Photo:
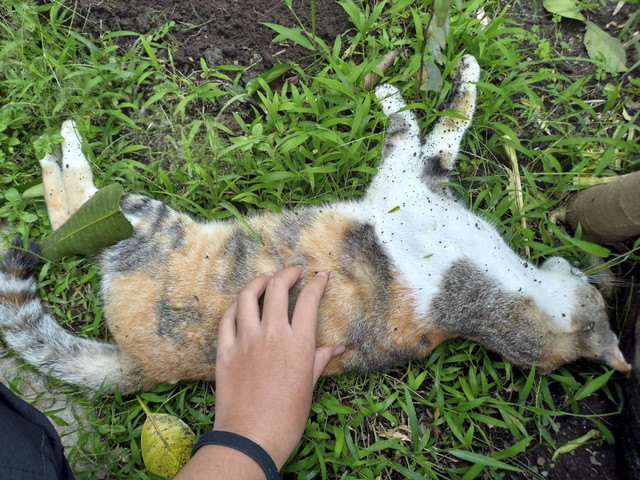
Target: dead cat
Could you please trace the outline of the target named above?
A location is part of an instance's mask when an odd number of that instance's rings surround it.
[[[12,248],[5,252],[0,273],[0,329],[6,343],[25,360],[43,372],[91,391],[107,386],[131,393],[182,380],[215,380],[216,334],[220,317],[246,283],[258,275],[293,265],[303,265],[306,271],[292,290],[292,306],[302,285],[317,271],[329,272],[329,279],[320,308],[317,344],[346,345],[346,352],[331,361],[322,374],[331,375],[388,368],[429,354],[440,342],[457,337],[472,339],[524,368],[534,364],[542,374],[581,357],[605,363],[624,372],[630,369],[609,326],[603,298],[582,273],[562,258],[550,258],[539,268],[514,253],[491,224],[463,206],[445,185],[455,164],[461,140],[474,114],[479,67],[474,57],[465,54],[456,65],[456,81],[447,107],[458,110],[463,118],[441,116],[423,141],[417,120],[395,87],[383,85],[375,92],[390,120],[378,172],[362,199],[319,206],[308,206],[279,214],[263,213],[247,220],[263,242],[255,241],[242,224],[223,221],[200,223],[157,200],[139,194],[125,194],[121,202],[123,212],[134,227],[134,235],[106,249],[101,255],[103,311],[115,344],[77,337],[64,330],[42,306],[33,274],[38,258],[28,251]],[[53,227],[59,226],[95,192],[91,170],[81,150],[81,141],[72,122],[65,122],[61,132],[65,140],[58,155],[49,155],[41,162],[48,210]]]

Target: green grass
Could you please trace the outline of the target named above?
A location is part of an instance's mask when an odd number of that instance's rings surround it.
[[[298,79],[274,90],[263,77],[244,87],[237,65],[212,69],[203,64],[203,78],[182,76],[173,69],[164,35],[169,27],[137,38],[130,53],[123,54],[113,43],[119,31],[92,42],[68,24],[74,13],[67,5],[1,0],[0,16],[0,217],[9,221],[12,235],[41,238],[50,231],[43,200],[23,197],[22,192],[39,181],[38,156],[55,144],[62,120],[76,118],[99,185],[118,181],[131,191],[144,191],[200,218],[223,218],[360,196],[376,170],[385,120],[372,93],[360,90],[365,76],[388,50],[402,46],[403,52],[384,80],[401,88],[408,98],[416,99],[421,34],[429,18],[422,2],[404,1],[376,7],[344,2],[354,21],[351,39],[328,45],[298,30],[294,33],[318,48],[317,60],[309,69],[287,66]],[[541,443],[553,444],[552,433],[560,416],[580,416],[601,433],[598,441],[615,442],[607,417],[579,414],[579,401],[598,389],[610,402],[612,415],[624,404],[620,389],[603,366],[579,364],[543,377],[519,369],[471,342],[450,342],[440,346],[428,359],[390,371],[320,380],[303,441],[284,470],[297,478],[500,478],[506,467],[527,471],[521,454]],[[463,51],[476,55],[483,69],[477,115],[464,143],[456,189],[473,209],[484,211],[514,248],[523,255],[529,246],[533,262],[550,254],[565,256],[583,268],[589,257],[570,235],[557,235],[550,225],[550,214],[576,188],[574,177],[617,175],[638,169],[637,114],[623,106],[640,92],[639,80],[605,75],[596,66],[583,78],[571,79],[554,69],[559,55],[538,31],[525,31],[508,21],[496,1],[466,1],[453,10],[443,69],[446,84],[442,92],[421,92],[412,105],[427,130],[450,88],[452,66]],[[86,400],[74,388],[56,383],[56,388],[90,408],[78,445],[68,452],[71,461],[90,461],[78,478],[91,478],[106,470],[112,478],[156,478],[144,469],[139,448],[144,415],[136,398],[102,397]],[[106,338],[97,291],[97,268],[93,259],[70,259],[59,265],[46,264],[39,275],[42,294],[58,317],[83,335]],[[199,432],[212,428],[214,387],[204,383],[185,383],[175,386],[163,386],[141,396],[151,410],[177,415]],[[523,188],[524,212],[517,210],[506,167],[505,143],[516,150]],[[485,29],[473,13],[482,5],[492,21]],[[632,16],[624,29],[636,30],[638,17]],[[626,309],[620,305],[616,316],[621,327]],[[584,102],[585,97],[601,99],[598,103]]]

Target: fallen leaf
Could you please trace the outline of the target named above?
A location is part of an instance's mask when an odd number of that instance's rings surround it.
[[[584,39],[584,43],[591,59],[602,63],[605,70],[610,73],[616,73],[627,71],[626,62],[626,56],[624,48],[618,40],[612,37],[591,21],[586,21],[587,29]]]
[[[376,72],[379,71],[384,75],[393,63],[395,59],[398,55],[400,51],[399,49],[395,49],[390,52],[386,54],[383,58],[377,65],[375,70],[367,74],[365,78],[364,89],[368,91],[372,88],[379,82],[382,77]]]
[[[411,434],[411,431],[409,427],[404,425],[399,425],[399,426],[379,432],[379,435],[384,438],[390,439],[394,438],[401,439],[402,441],[410,443],[412,439],[406,434]],[[401,433],[405,431],[407,433]]]
[[[195,436],[191,429],[181,420],[171,415],[150,412],[138,397],[147,417],[143,426],[141,437],[141,450],[144,463],[149,472],[166,477],[174,477],[188,461],[193,447]]]

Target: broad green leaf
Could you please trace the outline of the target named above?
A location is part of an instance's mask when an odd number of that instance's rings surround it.
[[[585,21],[585,17],[581,14],[578,5],[572,0],[543,0],[543,5],[546,10],[551,13],[559,15],[563,17],[570,18],[578,20]]]
[[[446,21],[449,12],[451,0],[434,0],[434,9],[435,19],[438,24],[441,25]]]
[[[188,461],[193,447],[195,436],[191,429],[181,420],[171,415],[159,413],[151,413],[139,398],[138,398],[147,416],[141,434],[141,450],[144,463],[149,472],[166,477],[174,477]]]
[[[286,137],[278,146],[281,152],[289,152],[293,150],[299,146],[307,141],[309,137],[309,135],[305,133],[299,133],[297,132],[293,134]]]
[[[583,436],[576,439],[570,441],[566,444],[558,448],[554,453],[552,457],[551,461],[554,462],[560,454],[568,453],[577,448],[585,444],[589,440],[594,437],[598,435],[598,430],[593,429]]]
[[[594,418],[590,418],[590,421],[594,423],[598,427],[600,434],[607,443],[609,445],[615,445],[615,438],[613,434],[609,428],[602,422]],[[606,416],[605,418],[602,420],[606,420]]]
[[[446,46],[446,40],[449,30],[449,13],[447,10],[447,14],[444,19],[439,19],[430,23],[428,31],[428,35],[427,44],[429,52],[435,60],[442,63],[442,50],[444,50]]]
[[[22,197],[26,199],[29,198],[43,197],[44,195],[44,187],[42,183],[38,183],[38,184],[31,187],[27,189],[23,192]]]
[[[467,451],[454,449],[448,452],[461,459],[475,464],[479,464],[502,469],[519,472],[523,472],[518,468],[513,466],[495,459],[493,458]]]
[[[94,254],[106,247],[129,237],[133,234],[133,228],[124,215],[119,204],[123,193],[122,185],[112,184],[102,188],[97,192],[74,214],[57,230],[43,240],[40,244],[42,257],[51,261],[57,261],[66,256],[79,254],[89,256]]]
[[[327,392],[325,392],[321,398],[320,403],[327,409],[333,412],[340,414],[354,414],[356,411],[352,408],[348,406],[344,405],[336,398]]]
[[[616,73],[627,71],[626,62],[626,56],[624,48],[618,40],[612,37],[591,21],[586,21],[587,29],[584,39],[584,43],[590,58],[596,61],[603,62],[604,69],[610,73]]]
[[[421,89],[426,91],[430,91],[441,92],[443,85],[443,79],[440,70],[432,60],[429,60],[424,63],[425,72],[423,72],[424,80]]]
[[[157,71],[161,71],[161,68],[157,59],[154,48],[152,48],[147,39],[144,35],[140,35],[139,38],[146,52],[154,67]]]

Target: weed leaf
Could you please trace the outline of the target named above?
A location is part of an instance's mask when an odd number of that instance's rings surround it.
[[[267,84],[281,77],[286,73],[294,68],[296,66],[292,63],[282,63],[276,65],[267,71],[258,76],[251,79],[246,83],[245,89],[248,94],[251,95],[261,87],[260,83],[260,79],[264,80]]]
[[[582,21],[585,21],[585,17],[581,14],[578,5],[572,0],[543,0],[543,5],[546,10],[551,13],[559,15],[563,17],[570,18]]]
[[[590,254],[601,258],[605,258],[611,255],[611,250],[600,245],[575,238],[563,233],[554,223],[548,223],[549,227],[553,232],[561,241],[565,241],[577,247]]]
[[[552,457],[551,461],[554,462],[560,454],[568,453],[577,448],[585,444],[589,440],[593,437],[598,435],[598,430],[592,429],[583,436],[576,439],[570,441],[566,444],[558,448],[554,453]]]
[[[147,416],[141,433],[141,451],[145,466],[152,474],[168,477],[174,477],[189,459],[194,442],[195,435],[189,427],[181,420],[169,414],[151,413],[142,402],[140,398],[138,398]]]
[[[613,368],[602,375],[588,381],[579,390],[574,397],[575,401],[579,401],[587,397],[604,386],[609,380],[612,375],[615,371]]]
[[[627,71],[626,62],[626,56],[624,48],[618,40],[612,37],[591,21],[586,21],[587,29],[584,39],[584,43],[590,58],[598,62],[603,62],[603,68],[610,73],[616,73]]]
[[[300,46],[309,50],[314,50],[313,44],[302,34],[303,30],[300,28],[291,28],[271,23],[265,22],[262,24],[274,30],[279,34],[273,41],[275,43],[285,40],[289,40]]]
[[[230,212],[247,230],[252,237],[262,245],[265,245],[262,239],[259,235],[249,224],[235,206],[225,201],[221,201],[218,205]]]
[[[455,449],[448,452],[461,459],[472,463],[477,464],[488,466],[495,468],[499,468],[512,471],[521,472],[523,471],[518,468],[510,465],[506,463],[500,461],[493,458],[467,451]]]
[[[66,256],[82,254],[80,255],[91,256],[107,246],[129,237],[133,234],[133,228],[122,212],[120,202],[123,192],[122,186],[118,184],[112,184],[98,190],[91,198],[56,231],[44,239],[41,243],[41,256],[50,261],[57,261]]]

